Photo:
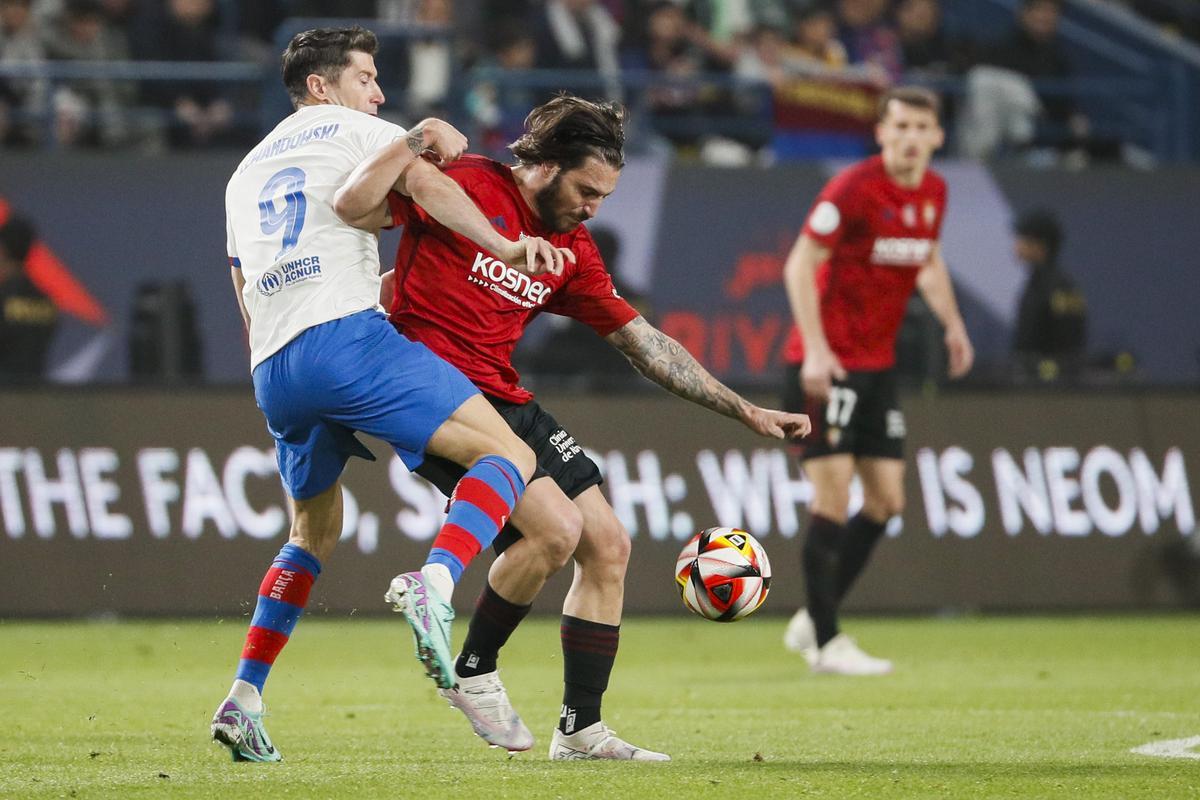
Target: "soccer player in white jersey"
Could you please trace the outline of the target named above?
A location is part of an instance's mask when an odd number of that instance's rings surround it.
[[[419,660],[443,689],[455,685],[449,640],[452,590],[464,566],[461,552],[486,548],[507,519],[535,468],[535,456],[464,376],[425,347],[398,334],[378,306],[380,287],[377,239],[339,220],[356,217],[356,208],[337,191],[357,168],[371,167],[373,176],[411,198],[435,218],[510,265],[533,274],[562,272],[564,258],[575,258],[538,237],[515,242],[500,235],[455,183],[443,175],[429,160],[454,161],[466,148],[466,138],[445,122],[430,119],[407,131],[375,116],[384,97],[375,79],[376,36],[363,28],[310,30],[296,35],[283,55],[283,80],[297,109],[246,156],[229,182],[226,194],[228,246],[232,278],[249,335],[255,396],[275,440],[281,476],[291,500],[292,524],[289,538],[265,575],[232,688],[212,720],[212,736],[231,750],[234,760],[280,761],[263,725],[262,689],[268,673],[302,613],[312,585],[339,538],[342,522],[341,472],[350,455],[373,457],[353,436],[357,430],[387,441],[411,470],[430,452],[469,467],[423,569],[395,577],[386,595],[412,626]]]

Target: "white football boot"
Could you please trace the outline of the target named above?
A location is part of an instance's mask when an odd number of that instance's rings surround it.
[[[843,633],[836,636],[817,651],[816,661],[812,664],[813,672],[853,676],[864,676],[883,675],[892,672],[892,661],[871,656],[862,651],[852,638]]]
[[[790,651],[801,654],[811,668],[816,662],[818,653],[817,641],[814,624],[806,608],[802,608],[793,615],[784,633],[783,640],[785,648]]]
[[[670,761],[671,756],[635,746],[621,739],[601,721],[566,736],[556,728],[550,744],[549,755],[550,760],[595,760]]]
[[[455,671],[457,686],[451,689],[440,689],[439,693],[454,707],[460,710],[469,720],[476,734],[493,747],[500,747],[512,752],[528,751],[534,743],[534,737],[512,706],[497,670],[472,677],[459,677]]]

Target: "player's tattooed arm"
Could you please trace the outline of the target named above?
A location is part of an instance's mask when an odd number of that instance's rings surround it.
[[[723,415],[736,419],[760,435],[776,438],[807,436],[812,424],[806,415],[761,408],[749,402],[717,380],[692,357],[683,346],[639,316],[608,336],[606,340],[621,351],[641,374],[677,395]]]
[[[743,420],[752,405],[716,379],[679,343],[639,316],[605,338],[622,352],[639,373],[676,395],[731,418]]]
[[[423,125],[420,124],[408,130],[405,139],[407,145],[414,156],[420,156],[426,147],[425,142],[425,131]]]

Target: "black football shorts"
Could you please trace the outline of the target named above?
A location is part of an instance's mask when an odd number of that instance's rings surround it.
[[[527,444],[536,455],[537,467],[531,482],[542,477],[552,478],[567,496],[573,499],[589,488],[603,482],[599,468],[584,452],[572,435],[535,401],[519,404],[509,402],[484,394],[509,425]],[[425,460],[415,471],[436,486],[448,497],[467,470],[456,463],[433,455],[426,455]],[[493,545],[497,555],[522,536],[510,522],[498,535]]]
[[[785,370],[782,405],[785,411],[806,413],[811,417],[812,431],[808,437],[794,442],[799,456],[803,460],[838,454],[849,454],[859,457],[903,458],[906,433],[905,418],[899,406],[896,371],[849,372],[845,380],[834,382],[828,402],[821,402],[805,396],[800,380],[801,365],[788,365]]]

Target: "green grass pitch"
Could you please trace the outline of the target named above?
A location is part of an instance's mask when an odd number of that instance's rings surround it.
[[[538,738],[534,751],[511,758],[473,736],[465,719],[440,700],[412,657],[408,632],[399,619],[332,619],[315,615],[301,623],[268,683],[269,731],[286,759],[277,765],[235,764],[208,737],[208,720],[229,683],[247,620],[91,623],[0,622],[0,797],[5,798],[464,798],[846,798],[851,797],[1200,798],[1200,760],[1133,754],[1131,747],[1200,735],[1200,623],[1196,616],[849,620],[847,627],[868,650],[894,658],[899,669],[892,677],[856,679],[814,676],[779,645],[785,619],[763,615],[731,626],[687,618],[627,619],[604,717],[630,741],[672,753],[672,764],[550,763],[545,753],[560,701],[561,664],[556,619],[531,619],[516,633],[501,662],[509,694]]]

